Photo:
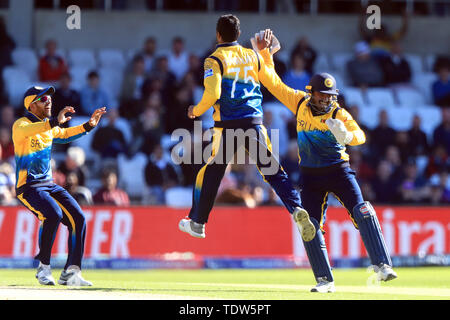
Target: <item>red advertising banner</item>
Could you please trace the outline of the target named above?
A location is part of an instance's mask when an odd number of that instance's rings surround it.
[[[253,209],[234,207],[216,207],[211,214],[206,230],[207,239],[196,239],[178,230],[178,221],[187,214],[187,210],[175,209],[164,207],[90,207],[84,209],[87,221],[87,232],[85,256],[95,258],[105,257],[116,258],[142,258],[174,252],[184,253],[188,252],[204,256],[250,257],[277,256],[306,256],[299,236],[289,214],[281,207],[264,207]],[[392,255],[405,255],[450,253],[450,207],[375,207],[377,212],[387,245]],[[0,257],[31,257],[36,254],[39,229],[39,220],[24,207],[0,207]],[[365,250],[358,232],[354,227],[344,208],[328,208],[325,235],[330,258],[365,257]],[[53,250],[55,254],[67,254],[67,230],[62,224],[56,236]]]

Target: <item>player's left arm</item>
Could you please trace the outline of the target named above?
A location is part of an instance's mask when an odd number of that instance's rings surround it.
[[[62,144],[71,142],[83,136],[93,129],[97,126],[103,114],[106,113],[106,108],[104,107],[95,110],[89,120],[83,124],[77,126],[66,128],[62,128],[57,126],[52,129],[53,135],[53,142],[56,143]],[[64,111],[69,109],[64,108],[58,116],[59,123],[63,123],[68,121]]]
[[[219,64],[214,60],[210,58],[206,58],[204,65],[204,91],[201,99],[199,103],[194,106],[190,106],[188,112],[188,116],[192,119],[200,116],[216,103],[217,100],[220,99],[221,93],[221,86],[222,76]]]
[[[364,144],[366,140],[366,138],[365,134],[356,121],[354,120],[349,112],[342,108],[338,111],[336,115],[336,119],[341,120],[343,123],[345,127],[348,132],[352,133],[353,137],[351,141],[347,144],[353,146]]]

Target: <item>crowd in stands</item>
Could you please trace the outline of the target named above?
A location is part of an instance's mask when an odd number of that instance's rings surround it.
[[[189,191],[183,200],[189,205],[196,172],[203,166],[197,163],[176,165],[171,158],[171,133],[178,128],[194,131],[194,121],[187,117],[187,108],[200,100],[203,90],[203,61],[215,48],[207,48],[203,55],[189,53],[183,37],[175,37],[168,52],[159,48],[157,38],[149,37],[128,59],[119,78],[104,79],[99,68],[94,67],[86,72],[81,84],[71,62],[58,46],[56,41],[49,39],[39,60],[35,75],[31,77],[40,83],[56,85],[56,92],[53,97],[53,115],[57,114],[64,106],[75,106],[77,113],[68,125],[75,125],[76,118],[85,119],[98,107],[107,106],[108,111],[99,127],[76,143],[54,147],[53,175],[55,182],[67,188],[82,205],[118,205],[141,204],[152,205],[171,204],[167,198],[168,191],[182,187]],[[376,203],[395,204],[410,203],[439,205],[450,203],[450,63],[449,57],[436,57],[429,73],[433,72],[435,78],[430,83],[419,83],[431,92],[431,97],[422,97],[427,104],[440,109],[440,123],[430,132],[424,132],[421,116],[417,112],[406,130],[392,128],[388,110],[398,106],[382,104],[375,125],[368,126],[361,115],[365,109],[374,107],[368,103],[359,103],[350,95],[351,89],[357,89],[361,96],[367,98],[374,88],[388,89],[399,96],[402,88],[408,88],[423,96],[423,91],[413,81],[418,72],[403,52],[401,42],[407,27],[403,27],[396,35],[388,35],[386,29],[374,35],[362,35],[344,64],[325,70],[320,62],[324,54],[315,50],[306,37],[301,37],[286,60],[275,55],[275,68],[285,83],[293,88],[303,90],[313,73],[325,71],[335,74],[340,90],[339,103],[351,113],[366,133],[367,141],[364,145],[347,148],[352,168],[356,171],[365,199]],[[250,207],[280,204],[278,198],[260,176],[255,165],[230,165],[227,169],[215,203],[243,205]],[[296,187],[301,185],[296,139],[296,119],[263,88],[264,104],[271,105],[265,111],[264,123],[270,129],[280,129],[280,161]],[[23,106],[10,101],[0,107],[0,185],[1,193],[0,205],[15,205],[15,167],[11,131],[12,123],[25,112]],[[15,46],[0,20],[0,71],[14,67],[16,63],[12,57]],[[212,126],[211,109],[201,118],[204,131]],[[2,77],[2,101],[7,102],[10,96],[6,84],[8,78]],[[117,90],[103,84],[106,79],[120,85]],[[196,144],[206,145],[205,141],[192,140],[193,151]],[[411,105],[407,108],[417,108],[421,106]]]

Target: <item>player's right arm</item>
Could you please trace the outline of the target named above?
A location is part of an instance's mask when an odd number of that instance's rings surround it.
[[[26,118],[21,118],[16,121],[13,125],[12,130],[12,134],[13,142],[17,142],[31,136],[48,131],[59,124],[55,118],[49,121],[41,122],[36,122],[32,123]]]
[[[215,60],[211,58],[206,58],[204,65],[204,90],[202,98],[198,104],[194,106],[192,111],[194,116],[196,117],[200,116],[216,103],[217,100],[220,99],[221,93],[221,86],[222,76],[219,64]]]
[[[307,94],[303,91],[297,90],[291,88],[284,84],[276,72],[274,68],[274,64],[272,56],[267,48],[259,52],[259,53],[263,60],[259,73],[259,79],[261,82],[269,91],[272,94],[293,113],[296,114],[299,101]]]

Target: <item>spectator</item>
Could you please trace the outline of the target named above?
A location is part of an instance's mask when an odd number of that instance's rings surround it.
[[[442,120],[440,124],[434,129],[433,134],[433,143],[436,147],[436,145],[441,145],[444,147],[447,154],[450,154],[450,108],[445,108],[441,110],[442,117],[441,118]]]
[[[158,86],[155,88],[160,91],[162,95],[163,101],[162,99],[163,105],[168,106],[172,100],[174,93],[176,85],[176,78],[175,74],[170,71],[169,68],[168,58],[165,56],[161,56],[157,58],[155,68],[147,79],[143,86],[143,95],[148,96],[153,91],[152,82],[156,80],[158,81]]]
[[[1,151],[0,158],[3,162],[4,161],[12,163],[14,160],[15,153],[14,152],[14,146],[12,141],[11,132],[11,128],[2,126],[1,128],[0,126],[0,147]]]
[[[158,92],[153,92],[145,101],[144,108],[138,118],[138,120],[133,127],[133,135],[135,138],[132,143],[130,153],[133,154],[139,151],[149,155],[153,152],[154,147],[159,143],[164,132],[163,113],[164,107],[161,102],[161,94]]]
[[[189,68],[188,73],[190,73],[194,76],[196,86],[203,86],[204,72],[204,67],[202,62],[201,62],[199,57],[194,54],[190,54],[189,57]]]
[[[72,77],[69,72],[64,72],[61,76],[59,80],[59,84],[57,89],[52,97],[53,102],[52,105],[52,114],[56,115],[66,106],[73,106],[77,111],[81,109],[81,100],[79,92],[71,88]],[[66,128],[68,126],[66,122],[65,124]]]
[[[427,136],[421,128],[421,118],[418,114],[414,115],[412,124],[411,128],[408,132],[408,138],[410,146],[411,154],[415,157],[424,155],[428,155],[430,149],[428,143]]]
[[[60,165],[57,170],[59,171],[67,177],[70,173],[75,173],[77,177],[77,185],[85,186],[87,181],[89,177],[89,171],[85,164],[85,154],[84,150],[80,147],[74,146],[70,146],[67,150],[66,156],[64,161]]]
[[[311,46],[307,38],[307,37],[304,36],[300,38],[292,51],[291,56],[297,55],[297,54],[301,56],[303,58],[305,71],[306,70],[311,76],[314,72],[314,65],[317,55],[316,51]],[[280,73],[277,74],[281,75]]]
[[[99,74],[95,71],[90,71],[87,77],[88,83],[81,91],[81,105],[82,115],[89,116],[98,108],[105,107],[109,107],[110,103],[108,95],[100,86],[100,79]]]
[[[281,158],[281,165],[285,170],[294,187],[298,187],[300,184],[300,174],[301,176],[299,164],[298,146],[296,140],[292,140],[289,144],[288,150],[285,156]]]
[[[165,204],[165,191],[170,188],[180,184],[180,180],[170,158],[165,156],[163,148],[158,143],[155,147],[149,159],[145,168],[145,179],[146,183],[149,188],[145,203],[148,204]]]
[[[165,125],[166,133],[171,134],[175,129],[182,128],[192,131],[194,124],[194,120],[189,118],[186,111],[189,106],[194,104],[194,92],[193,94],[191,83],[189,79],[189,74],[187,74],[183,81],[175,92],[174,100],[168,106],[166,113],[168,115],[165,119],[166,121]]]
[[[380,157],[384,155],[387,147],[392,144],[392,140],[396,133],[394,129],[389,126],[389,121],[388,114],[386,110],[381,110],[379,113],[379,118],[377,127],[375,127],[371,133],[371,143],[374,155],[375,158]]]
[[[234,205],[241,205],[245,206],[249,208],[254,208],[257,204],[253,196],[250,191],[250,187],[247,185],[239,185],[238,181],[236,177],[233,173],[231,169],[231,165],[228,165],[223,178],[219,187],[215,203],[217,204]]]
[[[0,162],[0,205],[8,206],[17,205],[18,203],[16,199],[15,186],[15,174],[12,165],[6,162]]]
[[[66,179],[66,183],[65,187],[67,190],[74,198],[79,204],[80,206],[93,205],[93,200],[91,191],[87,188],[83,186],[80,186],[78,182],[78,177],[76,173],[75,172],[71,172],[67,175]]]
[[[361,148],[357,147],[348,148],[348,151],[350,159],[350,165],[352,169],[356,172],[356,176],[362,181],[370,181],[374,178],[375,173],[372,167],[364,158]]]
[[[49,82],[58,81],[64,73],[69,72],[65,60],[61,56],[57,54],[57,44],[55,40],[50,39],[45,43],[46,51],[43,57],[40,58],[39,63],[39,80],[45,82]]]
[[[403,165],[399,148],[395,145],[389,145],[386,149],[384,157],[385,160],[389,162],[392,168],[392,178],[397,180],[401,178]]]
[[[156,56],[157,40],[153,37],[149,37],[145,40],[143,48],[136,54],[134,58],[138,57],[138,56],[143,58],[144,64],[145,73],[149,73],[153,69]]]
[[[406,35],[408,28],[409,22],[409,18],[405,10],[404,12],[402,22],[400,29],[395,32],[391,33],[386,25],[381,24],[380,28],[376,28],[372,30],[367,29],[366,18],[367,16],[365,7],[364,10],[360,16],[360,21],[359,25],[360,29],[360,33],[362,37],[370,46],[374,55],[380,57],[388,55],[391,49],[393,43],[402,39]]]
[[[13,64],[12,57],[12,53],[16,46],[14,41],[8,33],[4,18],[1,15],[0,20],[0,75],[2,75],[5,67]],[[4,87],[3,78],[4,77],[0,76],[0,96],[4,96]]]
[[[430,179],[430,200],[432,204],[450,204],[450,179],[448,171],[444,170],[440,172],[433,175]]]
[[[7,105],[3,105],[1,108],[0,119],[0,126],[3,126],[8,128],[12,128],[12,126],[16,119],[15,111],[14,107],[8,104]]]
[[[433,175],[442,171],[450,171],[450,158],[444,146],[438,144],[433,147],[432,152],[428,159],[427,165],[425,169],[425,173],[427,177],[431,177]]]
[[[123,132],[119,129],[115,127],[115,123],[119,115],[117,109],[110,109],[106,115],[109,122],[104,126],[97,128],[94,134],[92,145],[92,149],[100,154],[101,158],[106,159],[116,159],[119,154],[123,153],[127,154],[128,150],[126,141]]]
[[[93,198],[95,204],[107,205],[116,206],[129,206],[130,202],[128,194],[117,186],[118,180],[117,173],[113,170],[108,169],[104,169],[101,175],[102,186],[96,193]]]
[[[383,72],[378,62],[375,58],[371,56],[370,52],[370,48],[366,42],[357,42],[354,49],[355,55],[356,56],[347,63],[347,70],[349,74],[352,86],[360,87],[360,88],[364,89],[368,87],[378,87],[383,85],[384,81],[384,77]]]
[[[189,68],[189,56],[184,47],[184,42],[183,38],[179,37],[175,37],[172,42],[172,50],[168,56],[168,62],[169,70],[175,75],[177,82],[180,82]]]
[[[402,181],[399,186],[400,194],[402,202],[416,203],[420,202],[424,202],[425,199],[428,198],[428,188],[426,188],[426,179],[420,175],[418,173],[417,167],[414,161],[409,161],[404,168]]]
[[[409,140],[408,132],[406,131],[397,131],[395,136],[394,139],[394,145],[397,147],[401,161],[402,164],[406,164],[413,156],[410,143]]]
[[[375,177],[372,182],[372,186],[375,197],[375,202],[379,204],[382,203],[392,203],[396,202],[398,197],[397,192],[397,187],[398,183],[393,179],[392,175],[393,173],[391,164],[385,160],[381,160],[378,164]]]
[[[384,81],[386,85],[402,85],[409,84],[411,80],[411,70],[408,62],[404,57],[402,48],[399,42],[393,42],[390,53],[385,57],[381,58],[381,64],[384,74]]]
[[[51,166],[53,182],[58,185],[62,186],[66,185],[66,175],[61,172],[57,167],[57,164],[55,160],[53,159],[51,159]]]
[[[290,68],[285,74],[283,78],[283,82],[288,86],[292,88],[304,91],[309,82],[311,77],[310,73],[305,70],[305,63],[303,57],[299,54],[293,54],[291,58],[291,64]]]
[[[442,64],[437,71],[438,78],[432,85],[432,91],[434,103],[442,107],[450,107],[450,66]]]
[[[125,72],[124,78],[122,82],[120,97],[120,115],[127,119],[135,119],[139,115],[140,111],[138,107],[140,101],[143,97],[143,86],[146,76],[145,61],[143,57],[138,55],[134,57],[132,64],[132,69]]]

